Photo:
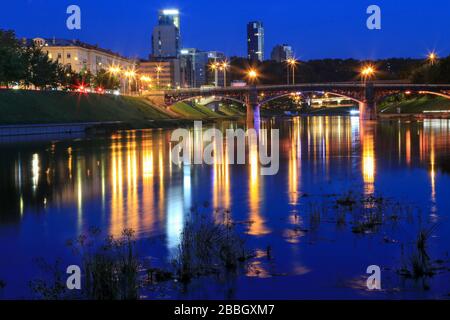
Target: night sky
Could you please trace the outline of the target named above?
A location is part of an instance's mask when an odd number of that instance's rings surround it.
[[[266,40],[265,56],[269,58],[272,47],[279,43],[287,43],[293,46],[296,56],[302,59],[327,58],[347,58],[424,57],[428,51],[435,49],[442,56],[450,54],[450,1],[446,0],[291,0],[227,0],[221,1],[201,0],[26,0],[2,0],[0,6],[0,28],[15,30],[19,37],[51,37],[77,39],[107,48],[131,57],[147,57],[151,49],[151,31],[157,20],[158,8],[179,8],[181,12],[181,28],[183,47],[193,47],[205,50],[218,50],[230,55],[246,55],[246,22],[253,20],[262,20],[265,26]],[[72,4],[80,5],[82,12],[82,31],[69,31],[66,27],[66,8]],[[373,31],[366,29],[366,8],[373,3],[382,8],[382,31]]]

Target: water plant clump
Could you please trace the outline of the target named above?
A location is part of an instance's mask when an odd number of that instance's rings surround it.
[[[193,209],[189,218],[185,223],[182,234],[177,256],[174,260],[175,272],[179,280],[183,282],[187,282],[196,277],[207,275],[215,274],[219,275],[225,272],[236,271],[236,269],[252,256],[245,249],[244,241],[237,233],[235,229],[235,225],[231,220],[229,211],[217,212],[216,217],[222,214],[222,218],[217,221],[213,220],[210,216],[200,213],[197,209]]]
[[[421,229],[418,233],[412,252],[407,259],[403,259],[404,261],[402,268],[399,270],[399,274],[403,276],[403,277],[417,279],[427,277],[431,277],[435,275],[437,268],[433,264],[431,259],[427,251],[428,243],[437,225],[433,225],[427,229]]]
[[[109,300],[133,300],[138,298],[139,280],[138,274],[140,265],[136,254],[134,232],[130,229],[125,229],[119,238],[108,236],[102,239],[100,229],[91,229],[88,234],[79,236],[77,239],[68,241],[68,245],[81,260],[82,280],[82,290],[68,291],[66,284],[66,274],[58,259],[54,265],[47,264],[42,258],[37,260],[38,266],[46,273],[48,277],[30,281],[30,288],[37,298],[49,300],[68,299]]]
[[[363,210],[363,214],[360,216],[358,220],[356,220],[352,228],[352,232],[355,233],[368,233],[376,231],[378,227],[382,225],[383,221],[381,212],[373,212],[375,211],[368,209],[370,210]]]
[[[345,207],[349,207],[351,209],[355,204],[356,206],[357,202],[352,192],[348,192],[347,194],[342,197],[337,199],[336,202],[337,205]]]
[[[89,237],[81,236],[75,243],[73,248],[81,254],[84,271],[85,280],[84,293],[88,299],[103,300],[132,300],[138,298],[138,279],[139,263],[135,248],[135,242],[134,231],[130,229],[124,229],[120,237],[116,238],[109,236],[98,246],[96,241],[89,241]],[[101,231],[92,229],[91,236],[96,237]]]

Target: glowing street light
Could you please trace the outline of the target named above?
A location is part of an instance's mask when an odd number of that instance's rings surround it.
[[[221,67],[223,71],[224,75],[224,87],[228,86],[227,85],[227,83],[226,76],[227,70],[229,67],[229,63],[227,61],[223,61]]]
[[[124,72],[124,76],[127,78],[128,82],[129,93],[131,93],[131,81],[132,79],[136,79],[136,71],[133,69],[129,69]]]
[[[434,52],[430,52],[428,55],[428,60],[432,66],[433,65],[436,63],[436,62],[438,58],[437,54],[433,51]]]
[[[292,74],[292,84],[295,84],[295,68],[298,62],[295,58],[290,58],[286,60],[286,62],[288,66],[288,72],[287,81],[289,85],[289,67],[291,68]]]
[[[366,66],[362,68],[360,73],[362,78],[363,82],[365,82],[372,77],[376,72],[376,68],[371,65],[366,65]]]
[[[160,74],[163,69],[161,65],[159,65],[156,67],[157,77],[157,84],[159,88],[160,85]]]
[[[251,69],[247,71],[247,76],[253,84],[257,79],[258,77],[259,76],[257,71],[256,70],[252,68],[253,69]]]
[[[115,75],[119,74],[121,71],[120,67],[114,66],[110,66],[108,70],[110,74]]]
[[[215,87],[218,87],[218,72],[221,67],[220,63],[216,61],[210,64],[210,68],[215,72]]]

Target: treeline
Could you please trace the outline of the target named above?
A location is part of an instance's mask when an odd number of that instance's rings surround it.
[[[369,64],[374,65],[377,71],[374,79],[381,80],[404,80],[416,83],[449,83],[450,79],[450,57],[437,61],[432,65],[430,62],[423,59],[399,58],[395,58],[373,61],[363,61],[352,59],[328,59],[301,61],[297,64],[295,71],[295,83],[339,82],[352,81],[357,81],[361,79],[360,74],[362,66]],[[230,62],[231,66],[229,80],[242,80],[245,75],[244,71],[252,67],[257,69],[260,74],[259,82],[262,84],[284,84],[288,82],[287,78],[289,73],[289,83],[292,83],[292,74],[286,63],[279,63],[275,61],[253,62],[243,58],[233,57]]]
[[[100,87],[107,89],[114,89],[118,88],[120,84],[118,79],[111,76],[105,71],[101,70],[97,75],[93,75],[90,71],[84,70],[79,73],[73,72],[70,66],[63,65],[50,59],[46,52],[42,51],[41,48],[33,45],[28,46],[17,39],[14,31],[0,29],[0,86],[10,87],[18,85],[22,87],[28,88],[32,87],[41,89],[58,88],[73,89],[83,85],[87,86]]]
[[[446,84],[450,83],[450,56],[439,60],[432,64],[426,64],[414,70],[411,76],[411,80],[415,83],[420,83],[441,84],[445,83]]]

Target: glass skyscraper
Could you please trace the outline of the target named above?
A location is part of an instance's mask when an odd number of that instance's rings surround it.
[[[247,27],[248,55],[248,59],[256,61],[256,60],[263,61],[264,59],[264,27],[262,22],[255,21],[248,23]]]
[[[158,25],[154,27],[152,38],[152,56],[160,58],[169,57],[177,57],[179,54],[181,38],[180,33],[180,24],[179,11],[176,9],[165,9],[159,11],[158,21]]]

